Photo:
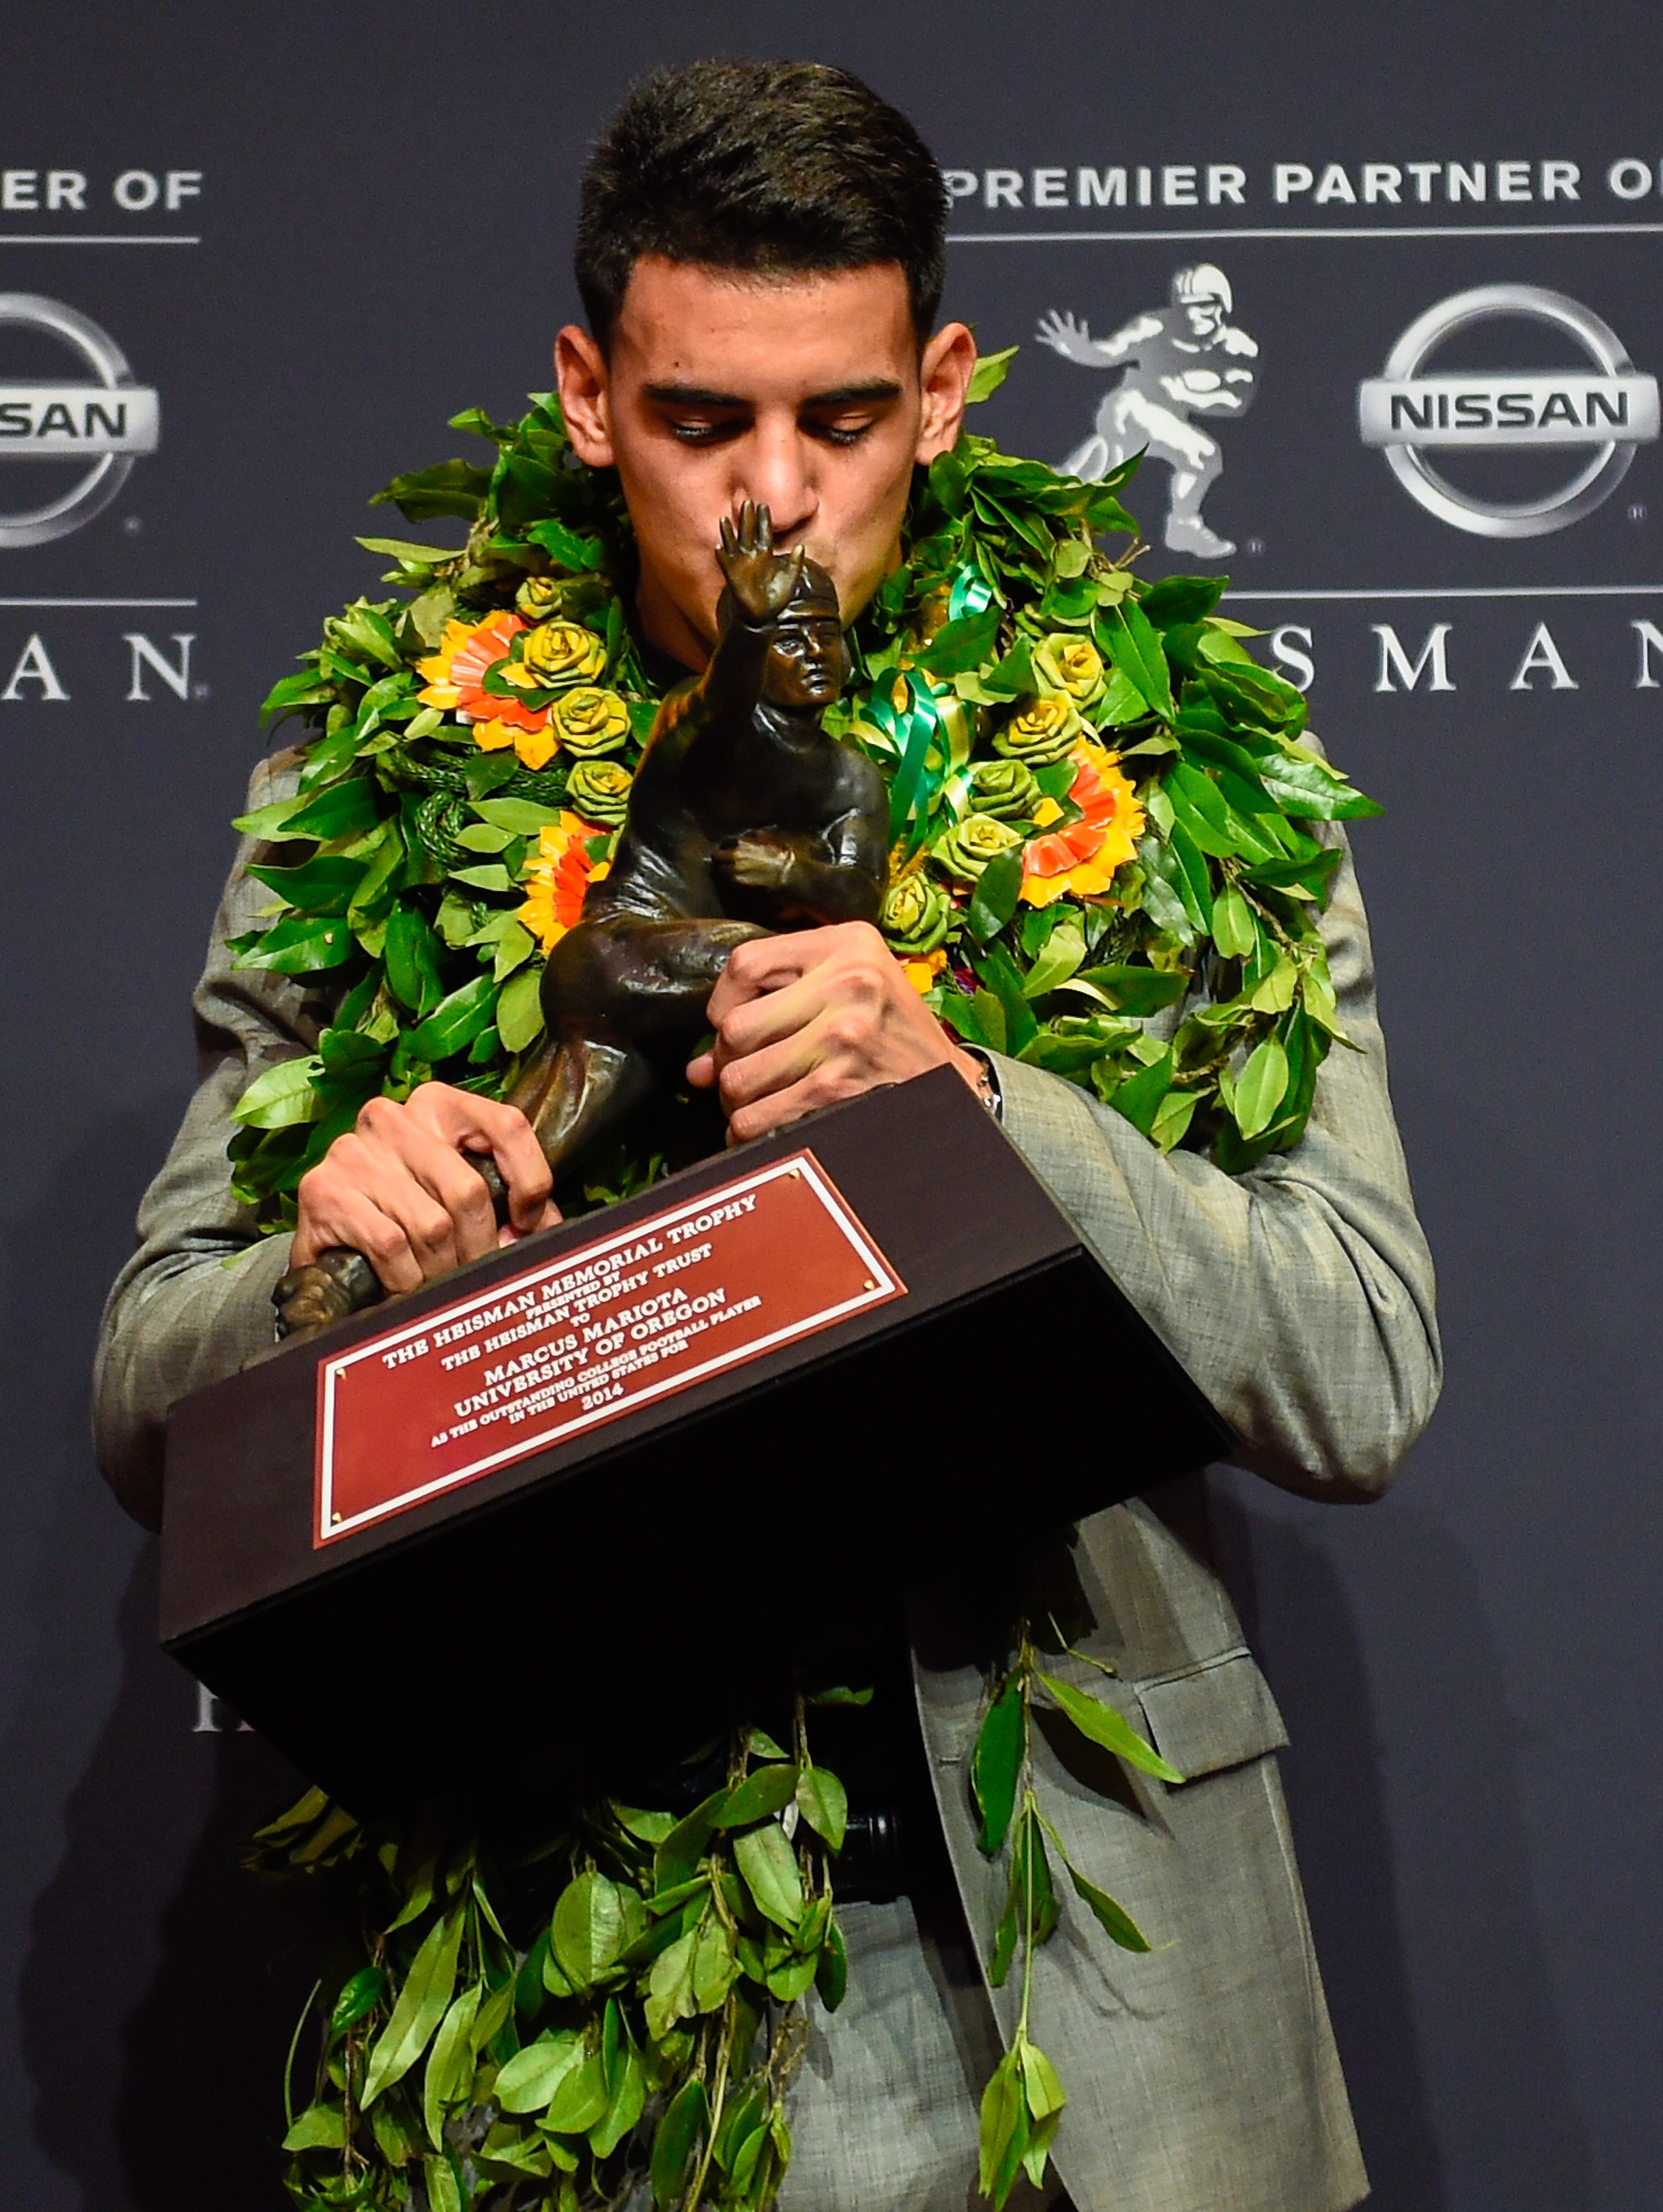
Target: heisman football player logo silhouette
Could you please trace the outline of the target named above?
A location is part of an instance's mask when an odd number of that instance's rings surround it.
[[[1096,481],[1141,448],[1171,470],[1170,502],[1163,534],[1167,549],[1215,560],[1229,556],[1235,547],[1207,527],[1201,503],[1223,470],[1223,458],[1217,441],[1193,416],[1215,422],[1244,414],[1257,389],[1257,342],[1226,319],[1233,311],[1232,287],[1218,267],[1204,264],[1180,270],[1172,279],[1170,305],[1137,314],[1107,340],[1092,340],[1088,325],[1070,313],[1053,312],[1041,319],[1036,336],[1065,359],[1086,368],[1120,368],[1125,372],[1098,407],[1092,434],[1059,465],[1065,473]]]

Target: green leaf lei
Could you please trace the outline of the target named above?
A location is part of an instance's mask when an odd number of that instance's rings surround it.
[[[1221,579],[1137,577],[1135,526],[1118,499],[1135,462],[1099,484],[1073,481],[968,434],[915,481],[900,564],[851,630],[855,681],[826,724],[879,760],[889,781],[894,848],[883,933],[940,1018],[962,1038],[1057,1073],[1108,1103],[1164,1151],[1184,1144],[1236,1173],[1302,1134],[1320,1061],[1340,1033],[1317,920],[1339,854],[1308,827],[1380,811],[1306,744],[1302,696],[1251,659],[1245,627],[1217,615]],[[752,1728],[717,1749],[720,1782],[689,1811],[594,1802],[529,1848],[433,1810],[412,1833],[364,1827],[315,1790],[253,1839],[251,1863],[331,1894],[346,1938],[325,1984],[313,2094],[288,2118],[289,2191],[304,2212],[592,2212],[646,2186],[660,2210],[771,2204],[791,2156],[785,2092],[802,2047],[807,1989],[835,2008],[848,1974],[830,1891],[847,1808],[841,1784],[811,1759],[801,1694],[789,1749]],[[298,1181],[376,1092],[400,1097],[431,1077],[500,1096],[541,1038],[541,962],[611,850],[660,696],[630,627],[634,553],[616,478],[577,465],[552,395],[513,425],[455,417],[498,447],[489,471],[458,460],[398,479],[381,494],[412,522],[454,514],[470,525],[463,551],[372,538],[402,596],[349,605],[265,706],[310,726],[297,793],[242,819],[274,905],[235,948],[243,964],[315,980],[332,1012],[314,1053],[264,1071],[237,1106],[234,1185],[268,1232],[291,1224]],[[1066,2095],[1029,2031],[1033,1955],[1061,1920],[1047,1840],[1104,1934],[1130,1952],[1150,1948],[1130,1916],[1069,1858],[1041,1807],[1029,1750],[1034,1712],[1045,1710],[1161,1786],[1181,1780],[1109,1702],[1056,1671],[1100,1665],[1067,1644],[1045,1603],[1017,1620],[989,1692],[971,1766],[981,1848],[1006,1874],[989,1976],[1000,1984],[1022,1957],[1020,2020],[983,2100],[980,2187],[1000,2207],[1023,2172],[1041,2179]],[[680,1095],[558,1194],[567,1212],[628,1194],[720,1142],[707,1102]],[[981,363],[972,397],[995,388],[1010,356]]]
[[[1316,916],[1338,854],[1308,826],[1379,811],[1307,744],[1302,696],[1250,658],[1245,628],[1216,614],[1222,579],[1172,577],[1148,586],[1096,541],[1136,532],[1117,495],[1135,463],[1098,484],[1073,481],[968,434],[916,480],[899,565],[850,632],[856,677],[827,726],[870,751],[889,775],[895,841],[883,934],[941,1018],[962,1038],[1057,1073],[1114,1106],[1162,1149],[1188,1145],[1233,1173],[1299,1139],[1337,1020]],[[382,493],[413,521],[457,514],[470,524],[463,552],[374,538],[405,597],[349,605],[265,703],[269,721],[298,714],[311,727],[298,793],[238,823],[265,844],[252,871],[275,895],[264,927],[235,942],[241,963],[316,981],[336,1003],[315,1054],[263,1073],[236,1108],[234,1185],[269,1231],[293,1224],[295,1186],[376,1092],[400,1098],[430,1077],[500,1096],[543,1036],[537,987],[543,957],[611,850],[659,697],[627,618],[635,562],[616,478],[576,464],[555,398],[541,394],[520,423],[498,427],[475,410],[453,421],[498,446],[489,472],[458,460],[398,479]],[[682,1095],[560,1196],[567,1211],[643,1188],[667,1167],[715,1148],[707,1103]]]

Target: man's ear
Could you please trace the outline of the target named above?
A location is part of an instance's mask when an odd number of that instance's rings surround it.
[[[921,418],[915,460],[923,465],[955,446],[962,428],[968,386],[977,357],[974,336],[962,322],[944,325],[926,342],[920,358]]]
[[[610,422],[610,376],[606,359],[593,337],[576,325],[567,325],[559,331],[554,349],[556,385],[573,447],[583,463],[596,469],[613,466],[615,459]]]

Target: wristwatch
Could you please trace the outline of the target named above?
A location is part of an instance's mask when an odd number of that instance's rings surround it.
[[[982,1071],[981,1079],[977,1087],[977,1094],[986,1109],[996,1119],[1003,1122],[1003,1097],[997,1068],[991,1055],[982,1048],[960,1041],[958,1048],[976,1060],[980,1065]]]

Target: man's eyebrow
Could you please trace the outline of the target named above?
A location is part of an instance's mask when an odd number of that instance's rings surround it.
[[[688,384],[669,382],[646,384],[643,388],[646,397],[658,404],[730,410],[748,409],[753,403],[742,396]],[[853,383],[809,396],[801,403],[804,407],[817,408],[892,400],[901,396],[902,386],[894,380],[877,378]]]
[[[803,404],[810,407],[824,407],[893,399],[901,396],[902,388],[899,382],[889,379],[877,378],[847,385],[810,396]]]
[[[742,397],[687,384],[671,382],[647,384],[643,387],[646,396],[652,400],[669,404],[699,405],[727,409],[742,409],[751,404]]]

